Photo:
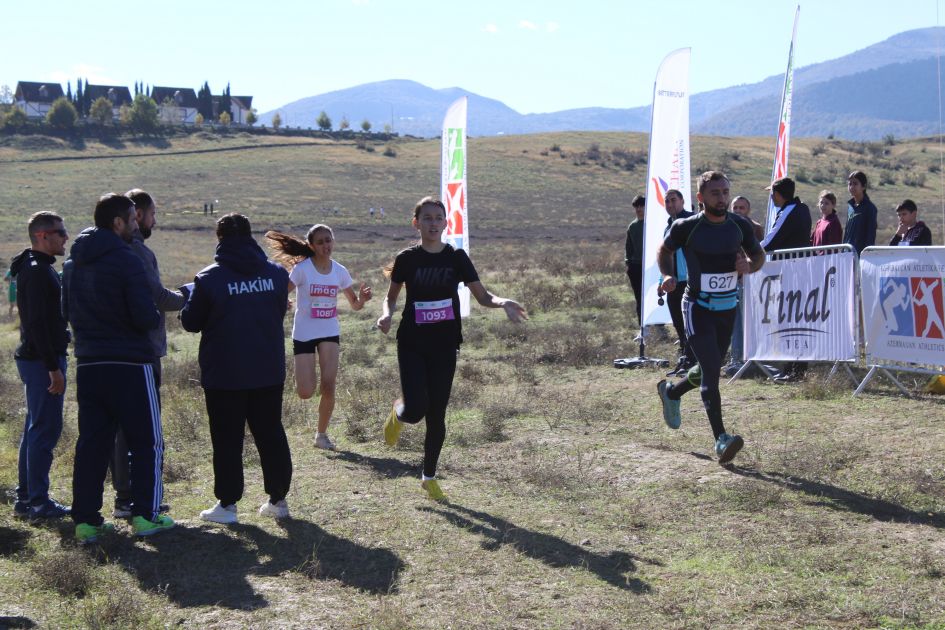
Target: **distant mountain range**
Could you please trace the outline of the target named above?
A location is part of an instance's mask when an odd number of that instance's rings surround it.
[[[939,133],[939,104],[937,72],[942,73],[937,60],[939,39],[945,38],[945,26],[907,31],[846,56],[795,70],[792,136],[833,136],[857,140],[877,140],[890,134],[901,138]],[[311,127],[321,111],[328,112],[336,127],[344,115],[356,130],[364,119],[370,121],[376,132],[389,123],[397,133],[426,137],[439,136],[442,118],[449,104],[464,94],[469,98],[469,134],[473,136],[568,131],[650,131],[650,106],[622,109],[593,107],[538,114],[521,114],[502,103],[458,88],[434,89],[409,80],[391,80],[372,83],[301,99],[259,116],[262,124],[270,125],[274,113],[279,112],[284,125]],[[693,134],[744,136],[772,135],[776,127],[784,75],[776,75],[756,83],[735,86],[692,95],[690,103],[690,121]]]

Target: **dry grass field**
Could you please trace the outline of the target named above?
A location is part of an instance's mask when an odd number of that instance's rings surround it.
[[[273,228],[303,233],[315,221],[336,228],[336,257],[379,296],[358,314],[341,306],[342,350],[338,405],[330,432],[340,447],[335,453],[314,450],[315,402],[296,399],[290,378],[283,410],[295,462],[290,520],[279,524],[254,513],[264,496],[256,451],[249,439],[245,455],[246,489],[237,526],[210,525],[196,515],[214,502],[208,430],[196,362],[197,337],[184,332],[171,317],[162,400],[166,444],[165,492],[178,528],[149,540],[135,540],[121,521],[116,535],[89,549],[74,545],[71,522],[35,527],[14,519],[9,504],[0,509],[0,627],[89,628],[473,628],[836,627],[945,628],[945,399],[921,393],[922,380],[904,377],[916,394],[906,399],[880,380],[854,400],[851,384],[815,368],[805,383],[785,386],[750,380],[722,386],[726,422],[747,441],[734,466],[720,467],[711,456],[711,434],[697,395],[685,398],[681,431],[664,428],[655,387],[661,372],[614,370],[612,359],[636,354],[632,298],[622,269],[622,250],[630,199],[644,187],[646,136],[583,133],[470,139],[468,160],[472,255],[487,288],[522,300],[533,318],[521,327],[474,305],[453,389],[441,473],[449,504],[430,503],[419,490],[423,427],[407,428],[398,448],[385,447],[379,428],[398,389],[394,341],[372,328],[385,288],[379,269],[415,237],[406,217],[417,198],[438,190],[439,142],[403,140],[391,144],[395,157],[339,141],[206,136],[74,149],[52,138],[0,138],[0,260],[23,248],[26,216],[41,208],[60,211],[73,235],[90,223],[95,200],[103,191],[145,187],[158,199],[158,226],[151,240],[167,285],[182,283],[213,259],[213,218],[203,215],[203,202],[215,200],[218,212],[241,211],[250,217],[258,234]],[[795,140],[791,158],[801,197],[813,207],[819,190],[829,187],[845,200],[845,173],[859,167],[875,178],[881,240],[892,235],[897,201],[913,197],[941,243],[941,162],[937,142],[916,140],[887,146],[824,140]],[[773,147],[768,139],[693,138],[693,171],[721,167],[762,212]],[[11,355],[17,341],[16,320],[0,323],[0,498],[11,503],[24,401]],[[53,496],[69,502],[77,409],[70,379],[65,425],[51,476]],[[674,346],[658,341],[646,353],[673,359]],[[369,217],[371,207],[385,207],[386,219]]]

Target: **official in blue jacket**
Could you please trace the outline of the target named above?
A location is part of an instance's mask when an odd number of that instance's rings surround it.
[[[291,454],[281,418],[285,370],[285,358],[283,321],[287,310],[289,276],[282,266],[269,261],[252,236],[250,222],[245,216],[236,213],[223,216],[217,222],[216,263],[197,273],[190,295],[180,315],[182,325],[188,331],[201,333],[199,360],[213,448],[214,489],[218,504],[200,513],[202,519],[220,523],[237,523],[236,505],[243,493],[242,451],[245,427],[248,423],[259,453],[268,501],[260,507],[260,514],[282,519],[289,515],[286,500],[292,473]]]
[[[151,297],[144,266],[129,246],[137,226],[134,202],[122,195],[110,193],[99,199],[94,212],[95,227],[84,230],[75,240],[63,269],[62,314],[72,327],[77,364],[76,382],[79,417],[79,432],[74,467],[72,516],[76,524],[76,537],[80,543],[87,543],[114,529],[112,525],[104,523],[101,513],[104,479],[118,426],[125,433],[131,455],[132,527],[136,535],[147,536],[173,527],[173,519],[158,513],[163,496],[162,472],[164,447],[159,402],[153,371],[155,355],[148,333],[159,325],[160,316]]]

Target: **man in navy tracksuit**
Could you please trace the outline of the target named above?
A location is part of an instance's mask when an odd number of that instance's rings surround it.
[[[289,446],[281,419],[285,364],[283,320],[287,310],[289,277],[284,268],[270,261],[251,235],[250,221],[244,216],[236,213],[222,216],[217,223],[216,263],[202,270],[195,278],[192,291],[180,315],[182,326],[190,332],[201,332],[199,359],[213,449],[214,487],[217,505],[201,512],[201,519],[219,523],[237,523],[236,505],[243,493],[242,451],[245,428],[248,424],[258,449],[268,501],[259,510],[260,514],[276,518],[286,518],[289,514],[285,499],[291,482],[292,468]]]
[[[121,194],[110,193],[99,199],[94,212],[95,227],[86,229],[76,238],[63,270],[63,314],[73,329],[77,365],[76,376],[79,428],[74,467],[72,517],[76,524],[76,538],[83,543],[93,541],[100,535],[114,529],[100,514],[105,476],[118,427],[124,432],[131,454],[132,527],[136,535],[149,535],[171,528],[174,520],[158,512],[162,497],[163,440],[159,404],[153,369],[155,354],[148,333],[159,325],[160,317],[152,298],[143,263],[128,246],[137,227],[134,202]]]
[[[30,246],[12,259],[10,273],[20,287],[16,297],[20,322],[20,343],[15,352],[16,365],[25,390],[27,412],[19,451],[17,497],[14,506],[14,514],[34,521],[47,518],[62,518],[70,510],[49,497],[49,473],[53,458],[53,451],[61,434],[63,423],[63,400],[66,387],[66,351],[70,338],[66,323],[61,316],[60,297],[60,277],[53,267],[55,256],[64,254],[68,236],[61,216],[44,210],[31,216],[28,223]]]

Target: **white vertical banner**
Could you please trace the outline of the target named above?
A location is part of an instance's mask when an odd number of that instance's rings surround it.
[[[462,249],[469,253],[469,231],[466,188],[466,139],[467,117],[467,97],[463,96],[452,103],[448,109],[442,125],[441,172],[441,198],[446,208],[447,227],[442,236],[443,241],[458,249]],[[462,318],[470,315],[470,291],[462,282],[459,287],[460,309]]]
[[[788,164],[791,116],[793,95],[793,73],[797,28],[800,8],[799,4],[796,9],[787,67],[784,78],[776,148],[771,181],[788,176]],[[769,196],[765,227],[765,234],[769,233],[774,225],[778,209],[774,205],[773,201]]]
[[[663,240],[668,218],[665,208],[665,192],[670,189],[679,189],[682,193],[686,210],[691,207],[689,128],[689,82],[690,48],[682,48],[672,52],[665,57],[659,67],[654,87],[648,166],[643,249],[644,257],[642,311],[643,325],[670,323],[671,319],[667,305],[659,305],[657,291],[661,278],[657,262],[657,251]]]
[[[921,364],[942,367],[945,363],[945,247],[868,247],[861,252],[860,264],[862,297],[865,328],[864,334],[867,363],[891,361],[907,364]]]
[[[761,270],[744,277],[744,348],[746,360],[783,361],[856,361],[858,353],[856,297],[855,292],[855,254],[852,250],[804,257],[767,261]]]

